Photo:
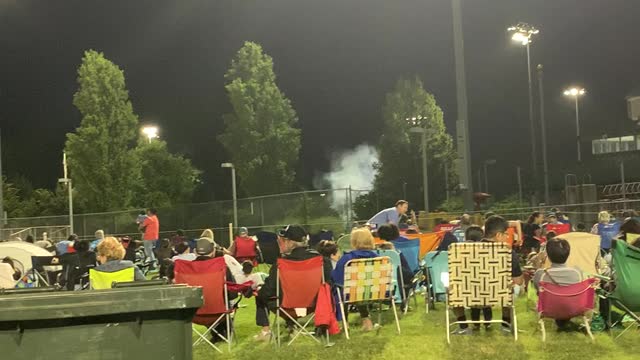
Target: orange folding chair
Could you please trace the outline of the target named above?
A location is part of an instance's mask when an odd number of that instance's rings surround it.
[[[321,286],[325,283],[323,267],[323,257],[318,256],[307,260],[299,261],[289,260],[281,258],[277,260],[277,295],[276,299],[277,307],[275,320],[276,324],[276,342],[279,347],[281,342],[279,317],[292,321],[294,334],[287,345],[291,345],[300,335],[308,336],[317,342],[322,343],[307,328],[312,322],[315,316],[314,309],[317,296]],[[304,318],[308,318],[306,322],[302,322]]]
[[[193,343],[194,347],[202,342],[206,343],[219,352],[223,352],[206,337],[212,334],[218,337],[228,344],[229,351],[233,337],[232,328],[232,319],[231,315],[235,310],[229,306],[228,291],[226,281],[226,265],[223,257],[219,257],[204,261],[193,261],[177,260],[174,267],[175,281],[176,284],[186,284],[192,286],[202,287],[204,302],[203,306],[199,308],[191,323],[207,327],[206,331],[202,332],[198,331],[195,327],[191,330],[198,335],[198,339]],[[216,331],[216,327],[224,321],[226,324],[226,336]]]

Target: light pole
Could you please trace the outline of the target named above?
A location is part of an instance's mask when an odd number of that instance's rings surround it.
[[[414,133],[418,133],[422,134],[421,138],[422,138],[421,144],[422,150],[422,162],[423,184],[423,197],[425,209],[426,213],[429,213],[429,206],[428,183],[427,156],[426,148],[427,144],[427,130],[423,127],[422,120],[427,118],[424,118],[421,115],[415,116],[417,117],[406,118],[406,121],[411,125],[410,132]]]
[[[238,223],[237,200],[236,177],[236,173],[234,164],[230,163],[222,163],[221,166],[223,168],[229,168],[231,169],[232,179],[232,187],[233,209],[233,213],[234,227],[238,228]]]
[[[148,142],[151,143],[152,139],[155,139],[159,137],[158,134],[159,130],[157,126],[153,126],[149,125],[150,126],[144,126],[141,131],[148,138]]]
[[[465,67],[464,54],[464,41],[462,21],[461,0],[452,0],[452,17],[454,56],[455,66],[457,115],[456,124],[457,152],[458,157],[459,185],[462,194],[465,210],[471,212],[474,208],[472,177],[471,160],[469,140],[469,121],[468,116]]]
[[[542,144],[543,164],[544,190],[544,195],[545,205],[550,205],[549,186],[549,178],[547,156],[546,131],[546,127],[544,105],[543,78],[543,65],[538,64],[537,68],[538,72],[539,97],[540,107],[540,115],[541,137]]]
[[[495,165],[497,161],[495,159],[491,159],[489,160],[485,160],[484,163],[484,171],[485,191],[488,195],[489,191],[488,172],[488,166],[491,165]]]
[[[535,137],[535,130],[533,110],[533,101],[532,78],[531,69],[530,48],[530,44],[532,41],[532,36],[538,34],[539,30],[532,26],[526,23],[521,22],[516,25],[509,27],[507,30],[512,33],[512,40],[526,47],[527,62],[528,82],[529,111],[530,129],[530,133],[532,148],[532,160],[533,178],[537,180],[536,144]]]
[[[580,132],[579,113],[579,103],[578,98],[586,93],[586,91],[584,88],[576,87],[572,87],[565,90],[564,95],[569,97],[573,97],[575,101],[575,106],[576,128],[576,132],[577,154],[577,158],[579,164],[582,160],[581,155]]]
[[[66,152],[63,152],[63,170],[64,178],[59,178],[58,182],[67,186],[68,196],[69,223],[70,230],[70,234],[74,234],[74,225],[73,214],[74,216],[73,207],[73,198],[72,181],[69,177],[68,174],[67,159]]]

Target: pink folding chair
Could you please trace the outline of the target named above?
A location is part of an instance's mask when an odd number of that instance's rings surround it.
[[[582,317],[588,334],[593,342],[595,340],[590,329],[589,319],[591,311],[594,309],[596,288],[595,284],[597,280],[592,277],[579,283],[565,286],[546,282],[540,282],[539,287],[539,297],[537,309],[539,316],[539,322],[542,334],[542,340],[546,341],[546,334],[544,320],[546,318],[557,320],[569,320],[576,317]]]

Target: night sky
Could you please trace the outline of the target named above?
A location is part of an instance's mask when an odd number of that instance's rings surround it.
[[[246,40],[258,42],[274,60],[278,84],[290,99],[299,116],[303,139],[299,176],[302,183],[310,188],[314,175],[328,170],[332,153],[378,141],[382,124],[380,111],[384,97],[399,77],[418,75],[443,109],[448,130],[455,135],[456,102],[450,0],[257,0],[47,1],[0,0],[0,121],[5,175],[25,174],[37,186],[52,187],[61,173],[61,156],[66,134],[80,124],[80,117],[71,100],[77,88],[76,73],[84,49],[98,49],[124,70],[134,109],[142,121],[156,122],[172,150],[187,154],[206,175],[202,201],[228,197],[228,176],[218,165],[228,159],[214,137],[223,130],[222,114],[230,110],[222,78],[233,56]],[[530,153],[525,50],[511,42],[505,28],[522,20],[542,30],[532,45],[532,63],[544,63],[549,147],[553,180],[559,183],[563,168],[575,161],[575,130],[573,102],[562,96],[563,87],[579,83],[589,91],[581,103],[582,129],[586,139],[630,133],[635,127],[627,117],[624,97],[640,86],[640,1],[632,0],[463,0],[463,14],[473,170],[485,159],[497,158],[496,170],[505,175],[492,175],[492,186],[515,191],[515,166],[530,167]],[[585,155],[591,150],[585,142]]]

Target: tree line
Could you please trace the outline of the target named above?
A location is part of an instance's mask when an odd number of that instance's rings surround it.
[[[73,98],[73,103],[81,115],[80,125],[74,132],[67,134],[65,148],[74,189],[74,206],[77,212],[113,211],[147,206],[168,207],[193,201],[194,192],[200,184],[201,172],[183,155],[170,152],[165,141],[157,139],[150,141],[139,132],[141,124],[130,101],[123,71],[100,52],[87,50],[77,71],[78,89]],[[225,76],[225,88],[233,111],[223,116],[225,131],[217,137],[236,166],[241,195],[252,196],[280,193],[299,189],[295,171],[301,147],[301,130],[297,127],[298,119],[292,103],[278,87],[273,69],[273,59],[256,43],[246,42],[233,58]],[[420,136],[409,132],[412,125],[427,129],[427,147],[431,194],[434,201],[444,201],[444,168],[453,169],[454,152],[452,139],[445,129],[442,112],[433,95],[427,92],[419,78],[400,79],[386,97],[382,109],[384,124],[378,145],[379,161],[373,165],[377,171],[373,191],[358,198],[354,208],[359,216],[366,216],[382,204],[386,206],[398,198],[421,199]],[[17,178],[5,182],[5,207],[10,217],[52,215],[63,214],[66,210],[66,193],[61,185],[54,190],[30,188],[27,179]],[[449,184],[455,184],[455,174],[450,170]],[[406,120],[417,116],[421,119],[414,125]]]

